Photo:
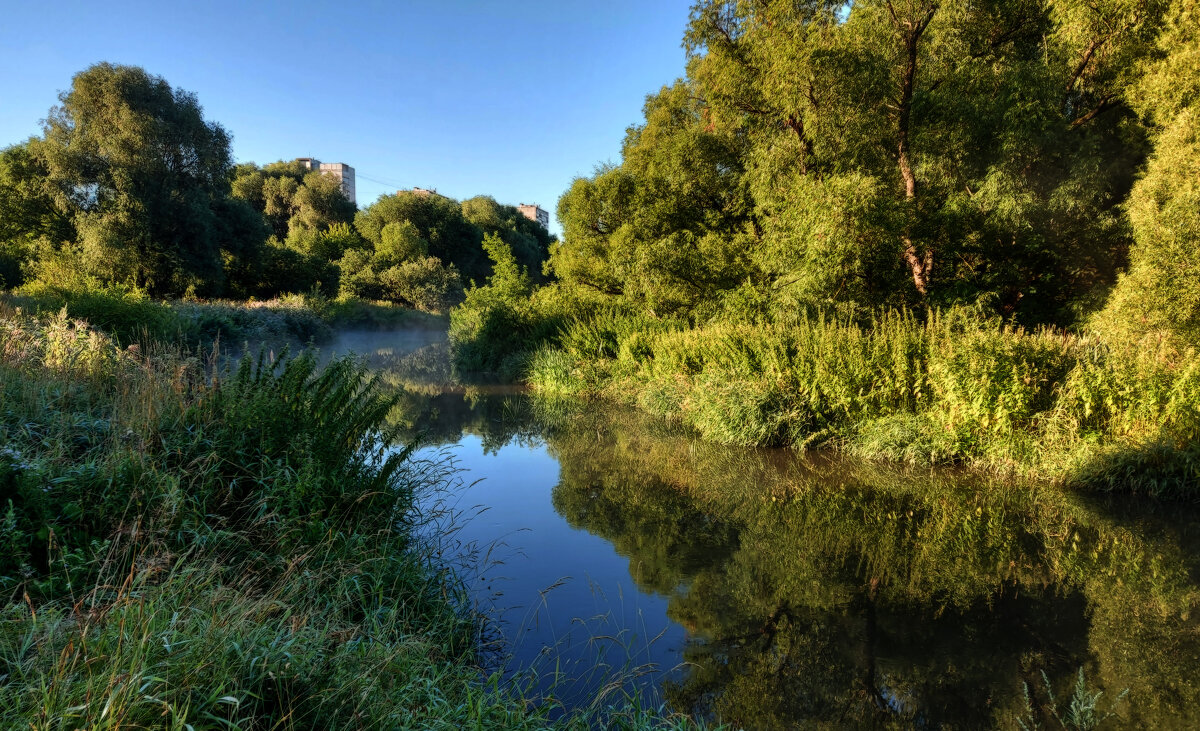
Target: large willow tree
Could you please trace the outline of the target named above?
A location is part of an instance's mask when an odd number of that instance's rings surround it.
[[[1145,127],[1128,100],[1153,52],[1165,9],[1161,0],[1106,0],[1102,2],[1026,0],[895,0],[843,3],[770,0],[703,1],[694,5],[684,42],[689,54],[687,78],[648,101],[645,124],[629,130],[622,164],[576,183],[559,204],[567,239],[551,264],[560,277],[610,294],[689,308],[699,299],[746,303],[746,291],[776,307],[810,302],[851,301],[875,304],[976,302],[1035,321],[1070,317],[1071,307],[1098,299],[1124,261],[1130,238],[1122,207],[1148,149]]]
[[[78,265],[103,280],[130,282],[158,294],[179,293],[191,285],[202,291],[218,291],[223,281],[221,250],[236,251],[261,238],[261,220],[250,208],[229,197],[230,135],[218,124],[205,120],[195,94],[173,88],[164,80],[136,67],[100,63],[76,75],[46,119],[44,137],[30,141],[30,149],[44,168],[46,188],[60,214],[69,217],[78,233]]]
[[[1174,332],[1193,344],[1200,335],[1200,140],[1200,4],[1194,0],[1178,0],[1173,4],[1157,48],[1130,97],[1135,107],[1149,123],[1155,147],[1144,173],[1135,185],[1127,206],[1135,240],[1128,273],[1122,278],[1102,318],[1106,326],[1137,336],[1149,332]]]

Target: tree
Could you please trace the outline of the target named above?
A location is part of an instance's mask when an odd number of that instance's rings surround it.
[[[459,273],[453,264],[445,265],[437,258],[428,255],[429,246],[413,223],[406,221],[386,223],[379,231],[379,243],[372,246],[368,241],[364,246],[347,249],[337,264],[341,272],[342,290],[345,294],[375,300],[385,300],[431,312],[446,312],[463,298],[463,287]]]
[[[233,196],[246,201],[265,217],[276,237],[282,240],[298,230],[323,230],[339,223],[353,223],[356,207],[344,194],[337,179],[316,171],[311,171],[298,161],[287,162],[279,161],[260,168],[252,162],[235,167],[232,183]]]
[[[525,217],[515,206],[498,204],[491,196],[477,196],[462,202],[462,211],[464,219],[478,228],[484,234],[497,234],[509,245],[518,261],[536,276],[540,271],[548,255],[549,248],[554,239],[546,229],[539,224]]]
[[[1200,76],[1196,71],[1200,66],[1200,4],[1193,0],[1176,0],[1170,11],[1166,29],[1159,40],[1156,57],[1149,62],[1146,73],[1129,94],[1130,102],[1151,124],[1154,148],[1146,169],[1133,188],[1127,206],[1135,242],[1128,271],[1121,279],[1100,319],[1101,325],[1136,336],[1152,331],[1174,332],[1193,342],[1200,333],[1200,256],[1196,247],[1200,239]]]
[[[127,281],[157,294],[181,293],[191,285],[202,291],[218,292],[223,281],[221,249],[241,249],[241,243],[227,238],[240,232],[219,224],[218,211],[229,192],[230,135],[218,124],[204,120],[196,95],[172,88],[165,80],[136,67],[100,63],[74,76],[71,89],[60,95],[60,104],[51,110],[44,126],[44,137],[30,143],[31,151],[44,167],[49,190],[57,210],[74,223],[81,248],[80,265],[107,281]]]
[[[428,312],[443,313],[463,300],[463,286],[455,266],[444,266],[436,257],[418,256],[383,270],[378,276],[384,299]]]
[[[385,266],[392,266],[410,260],[427,256],[429,249],[429,243],[421,238],[420,234],[415,225],[408,221],[387,223],[381,230],[379,243],[375,248],[375,254]]]
[[[427,242],[429,255],[437,258],[445,266],[454,265],[464,277],[483,279],[489,270],[481,246],[482,232],[464,218],[461,206],[457,201],[440,195],[404,191],[393,195],[383,195],[372,205],[358,212],[355,218],[355,226],[363,237],[377,248],[383,243],[383,230],[388,224],[408,222],[414,227],[418,237]]]
[[[71,219],[58,210],[46,186],[47,171],[44,164],[31,152],[31,143],[27,142],[0,150],[0,288],[17,286],[22,283],[25,265],[34,257],[38,245],[58,245],[74,239],[75,233]]]
[[[744,147],[737,137],[713,133],[703,121],[703,108],[682,81],[647,98],[644,124],[627,130],[620,166],[601,168],[593,178],[577,180],[559,201],[558,216],[564,227],[565,243],[552,245],[547,269],[569,286],[589,289],[631,306],[644,307],[663,315],[715,302],[722,292],[733,288],[749,276],[746,233],[751,205],[743,183]]]
[[[1041,321],[1063,315],[1070,301],[1109,281],[1128,244],[1119,207],[1144,152],[1140,125],[1121,100],[1159,25],[1159,0],[1092,2],[879,0],[850,3],[705,0],[694,5],[685,41],[690,56],[685,86],[704,131],[738,146],[737,159],[752,205],[745,247],[775,302],[863,301],[873,303],[987,301],[1002,311]],[[647,210],[648,204],[634,202],[633,217]]]

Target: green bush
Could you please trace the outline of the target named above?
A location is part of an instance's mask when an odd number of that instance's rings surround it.
[[[167,305],[152,299],[142,290],[123,285],[81,285],[76,288],[49,285],[36,281],[22,287],[18,292],[18,301],[38,312],[53,312],[66,308],[67,315],[73,319],[84,320],[126,344],[191,338],[196,334],[193,325]]]
[[[461,375],[508,372],[513,376],[513,365],[519,365],[523,369],[529,355],[542,345],[557,339],[563,318],[560,314],[545,311],[533,297],[533,288],[528,272],[518,264],[510,247],[493,234],[484,240],[484,247],[493,261],[493,274],[486,285],[468,288],[462,304],[450,311],[449,337],[453,347],[455,369]]]
[[[574,315],[558,336],[562,347],[538,350],[525,377],[536,392],[550,396],[608,396],[693,428],[706,438],[737,445],[839,446],[861,456],[925,463],[965,463],[1050,477],[1096,487],[1176,494],[1194,490],[1200,428],[1200,356],[1168,336],[1150,335],[1135,343],[1043,330],[1028,332],[966,308],[929,313],[922,319],[909,312],[801,314],[785,324],[713,323],[695,326],[599,308],[590,315]],[[497,339],[515,332],[513,323],[496,323]]]
[[[1075,338],[1047,332],[1031,333],[1006,327],[982,329],[971,327],[965,330],[939,329],[929,357],[929,379],[935,403],[934,415],[941,428],[955,436],[959,443],[955,451],[964,455],[987,451],[989,443],[1008,441],[1037,427],[1036,419],[1052,409],[1067,374],[1074,367],[1078,349]]]
[[[410,306],[422,311],[437,313],[447,312],[463,298],[463,287],[458,273],[453,266],[447,267],[434,257],[424,257],[419,259],[406,261],[382,271],[378,275],[383,299]]]

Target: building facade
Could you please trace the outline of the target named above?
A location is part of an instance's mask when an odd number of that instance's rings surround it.
[[[302,163],[306,169],[320,172],[338,179],[343,193],[351,202],[356,204],[356,193],[354,168],[344,163],[324,163],[314,158],[297,158],[297,162]]]
[[[521,214],[527,218],[538,223],[548,230],[549,228],[549,212],[534,204],[522,204],[516,206]]]

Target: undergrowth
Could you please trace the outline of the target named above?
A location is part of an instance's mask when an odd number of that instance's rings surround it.
[[[524,376],[537,393],[550,399],[613,398],[694,429],[706,438],[726,444],[805,447],[829,446],[861,456],[923,464],[958,463],[1058,480],[1080,486],[1172,496],[1194,495],[1200,474],[1200,356],[1193,345],[1153,335],[1134,342],[1043,329],[1030,331],[963,310],[930,313],[886,312],[869,317],[815,313],[769,324],[717,323],[695,326],[634,314],[601,311],[590,318],[576,318],[531,349]]]
[[[68,318],[85,321],[124,345],[174,342],[196,349],[218,341],[239,346],[245,343],[295,344],[300,346],[329,341],[337,329],[391,330],[412,328],[445,329],[446,318],[394,305],[348,297],[328,298],[318,292],[283,295],[272,299],[243,301],[186,299],[167,301],[154,300],[143,291],[126,286],[86,283],[71,287],[47,285],[36,281],[0,298],[5,308],[45,316],[65,310]]]
[[[653,713],[606,709],[549,723],[546,708],[533,707],[479,664],[479,621],[453,570],[441,561],[438,532],[421,528],[436,517],[421,513],[417,494],[444,487],[444,472],[414,462],[386,417],[394,402],[355,360],[341,359],[319,369],[313,354],[248,357],[230,369],[176,345],[149,344],[131,349],[62,312],[50,317],[0,317],[0,662],[0,718],[26,729],[273,729],[530,728],[607,725],[646,728],[683,722]]]

